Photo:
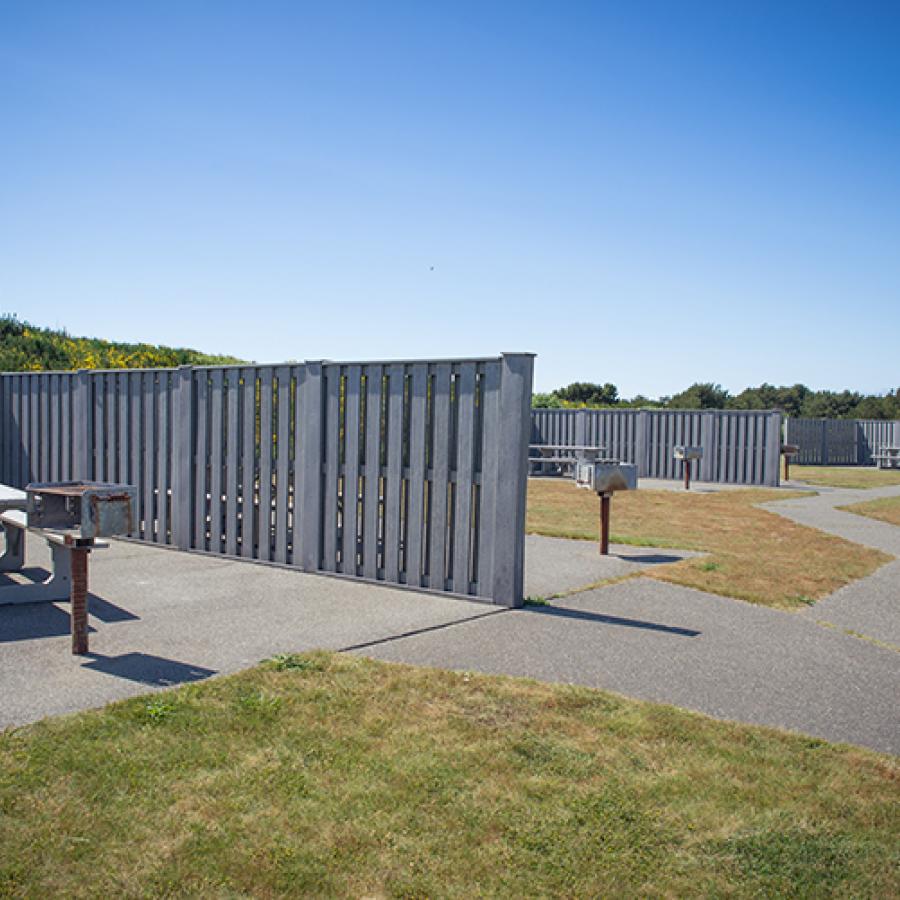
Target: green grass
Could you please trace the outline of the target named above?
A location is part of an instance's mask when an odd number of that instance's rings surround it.
[[[884,469],[848,466],[825,466],[791,465],[791,480],[804,482],[810,485],[854,489],[863,489],[896,485],[900,485],[900,469]]]
[[[279,896],[458,897],[485,896],[897,896],[900,891],[900,767],[896,758],[766,729],[725,723],[682,711],[576,687],[382,664],[343,655],[284,656],[256,669],[0,735],[0,894],[11,896]]]

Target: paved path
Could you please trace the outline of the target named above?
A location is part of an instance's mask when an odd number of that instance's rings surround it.
[[[630,696],[674,704],[719,717],[793,729],[835,741],[846,741],[900,754],[900,653],[862,641],[799,616],[640,577],[556,601],[549,607],[525,608],[423,634],[367,646],[361,652],[381,659],[456,669],[509,674],[611,689]]]
[[[616,690],[629,695],[666,702],[725,718],[778,726],[900,754],[900,653],[816,624],[816,616],[785,613],[639,577],[555,601],[552,606],[510,611],[457,599],[304,574],[281,568],[182,553],[114,541],[111,550],[96,554],[92,564],[92,656],[86,661],[70,655],[66,603],[0,608],[0,727],[108,702],[159,687],[241,669],[275,653],[320,647],[349,650],[380,658],[445,667],[512,674]],[[530,538],[527,545],[527,594],[546,595],[640,570],[679,554],[626,547],[603,560],[591,543]],[[29,535],[29,564],[48,565],[42,542]],[[825,502],[812,509],[789,507],[792,516],[833,516]],[[889,604],[892,596],[890,578],[884,580]],[[877,607],[870,601],[867,614],[877,618]]]
[[[887,564],[870,576],[852,583],[799,614],[900,648],[900,527],[835,508],[882,497],[900,497],[900,486],[861,490],[819,488],[820,494],[805,498],[764,504],[764,508],[771,510],[802,524],[811,526],[863,545],[876,548],[898,557],[897,561]]]

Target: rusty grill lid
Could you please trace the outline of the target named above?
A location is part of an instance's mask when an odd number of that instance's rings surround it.
[[[82,497],[87,494],[122,494],[123,485],[102,482],[82,481],[58,481],[60,482],[29,483],[25,489],[27,493],[37,493],[71,497]]]

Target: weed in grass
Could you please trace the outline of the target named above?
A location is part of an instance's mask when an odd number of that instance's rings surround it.
[[[707,562],[702,562],[697,566],[701,571],[708,572],[718,571],[722,567],[718,562],[705,561]]]
[[[282,701],[280,697],[272,695],[260,690],[253,690],[238,697],[238,704],[245,710],[269,715],[277,713],[281,706]]]
[[[293,653],[277,654],[263,663],[276,671],[288,671],[318,672],[324,670],[327,664],[324,658],[317,655],[312,656]]]
[[[143,716],[146,721],[155,724],[157,724],[171,718],[176,712],[178,704],[173,696],[168,694],[154,696],[145,703],[143,709]]]
[[[546,598],[538,596],[530,596],[525,599],[524,604],[526,606],[540,607],[549,605],[548,601]]]

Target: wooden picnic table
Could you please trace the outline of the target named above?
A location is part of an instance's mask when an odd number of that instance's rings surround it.
[[[596,461],[605,450],[605,446],[587,445],[557,444],[530,444],[529,451],[536,450],[540,452],[541,456],[529,456],[529,463],[541,468],[537,474],[548,474],[544,466],[553,466],[556,471],[549,474],[557,474],[563,465],[574,467],[578,461]]]

